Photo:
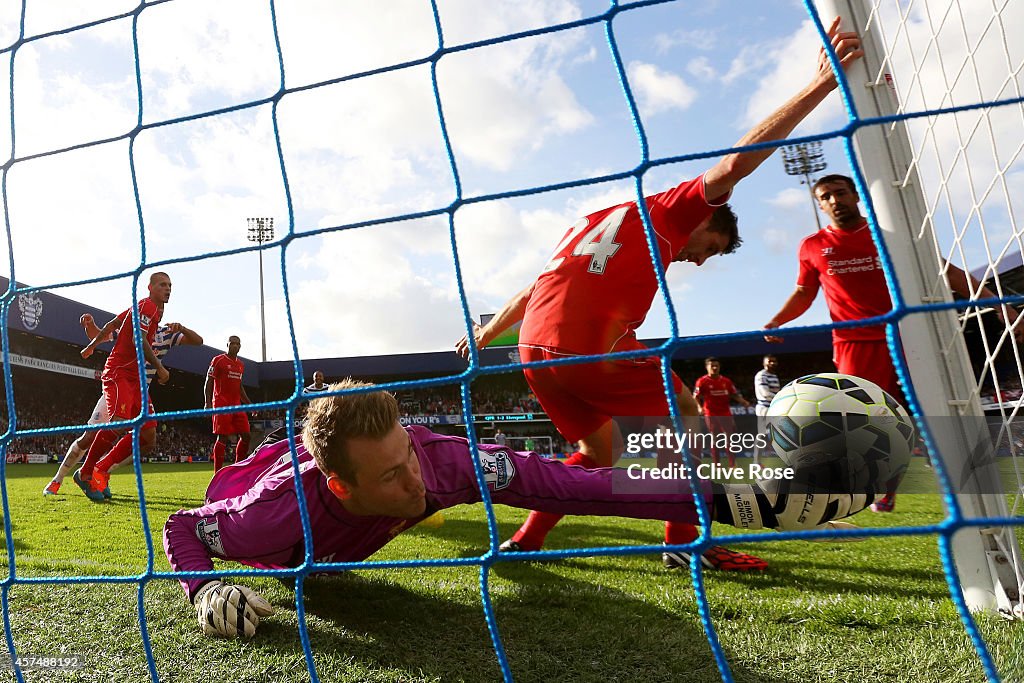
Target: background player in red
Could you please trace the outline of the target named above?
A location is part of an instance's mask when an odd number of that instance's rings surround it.
[[[635,201],[587,215],[569,230],[536,281],[510,300],[487,325],[475,331],[477,346],[486,345],[509,326],[522,319],[519,348],[523,362],[644,349],[634,333],[645,318],[658,288],[644,229]],[[527,369],[523,372],[546,413],[567,440],[579,443],[579,451],[568,458],[568,463],[588,468],[613,465],[623,451],[623,438],[615,416],[666,416],[668,411],[660,360],[654,357]],[[700,265],[713,255],[731,253],[740,243],[735,215],[726,203],[734,185],[757,168],[775,150],[768,148],[728,154],[701,176],[646,199],[663,268],[678,260]],[[737,147],[784,139],[837,85],[825,52],[821,50],[813,81],[737,142]],[[537,550],[561,516],[534,512],[503,549]],[[701,557],[705,565],[734,570],[765,569],[765,561],[721,548],[711,548]],[[827,34],[844,67],[863,55],[855,33],[839,33],[837,18]],[[697,538],[695,526],[676,522],[666,526],[666,543],[685,544]],[[697,416],[698,407],[689,391],[676,376],[671,375],[680,410],[684,416]],[[683,552],[662,555],[667,567],[686,566],[691,558]],[[469,354],[469,341],[463,338],[455,346],[464,357]]]
[[[112,421],[134,419],[142,410],[142,392],[134,338],[133,318],[137,315],[142,337],[143,352],[146,362],[155,369],[158,382],[165,383],[170,375],[151,348],[166,304],[171,294],[172,284],[168,275],[162,271],[151,274],[148,286],[149,296],[138,302],[138,307],[126,310],[105,324],[80,353],[84,359],[90,357],[97,346],[116,331],[117,337],[112,350],[106,361],[101,378],[108,414]],[[102,503],[109,478],[109,473],[95,469],[96,464],[107,452],[119,462],[131,454],[132,434],[124,429],[104,429],[97,432],[82,467],[73,475],[74,480],[90,499]]]
[[[204,387],[205,399],[204,409],[227,406],[232,406],[251,403],[242,384],[244,369],[244,362],[237,357],[241,346],[240,338],[236,336],[229,336],[227,353],[216,356],[211,362]],[[216,439],[211,456],[216,471],[222,468],[228,441],[231,436],[238,436],[235,451],[235,462],[241,462],[248,454],[250,429],[248,418],[245,412],[213,415],[213,429]]]
[[[159,324],[151,347],[156,357],[162,360],[171,348],[180,344],[193,345],[200,345],[204,342],[201,336],[180,323]],[[55,495],[59,490],[64,478],[74,470],[78,463],[85,455],[98,433],[94,431],[85,431],[71,443],[56,474],[43,490],[43,495]],[[144,455],[155,449],[157,434],[157,423],[154,419],[146,422],[140,431],[140,453]],[[105,398],[102,393],[87,423],[88,425],[104,424],[110,421]],[[100,331],[91,314],[86,313],[81,316],[80,322],[89,340],[99,337]],[[99,469],[109,473],[123,461],[113,462],[110,452],[95,465]],[[147,387],[151,384],[157,370],[147,363],[146,367]],[[108,487],[103,490],[103,497],[108,499],[112,496]],[[150,413],[155,413],[150,399]]]
[[[706,427],[710,435],[721,434],[730,435],[735,432],[735,424],[731,411],[731,402],[736,402],[746,407],[750,405],[748,401],[742,397],[731,380],[720,373],[721,363],[717,357],[709,357],[704,360],[707,373],[695,382],[694,399],[700,404]],[[716,442],[712,441],[710,450],[713,463],[719,464],[719,452]],[[735,467],[735,453],[727,446],[728,462],[730,468]]]
[[[866,220],[859,208],[860,198],[851,177],[835,174],[823,177],[814,184],[812,190],[822,211],[830,218],[832,224],[803,239],[799,249],[799,269],[796,288],[782,307],[764,327],[772,330],[795,319],[807,311],[821,288],[833,322],[854,321],[887,314],[893,307],[876,248]],[[864,378],[875,383],[899,401],[906,404],[887,345],[884,325],[833,328],[833,360],[838,372]],[[971,284],[982,298],[994,298],[994,294],[953,264],[948,264],[947,277],[952,290],[963,298],[971,298]],[[871,506],[875,512],[890,512],[894,507],[896,482],[892,482],[886,495]],[[1012,307],[996,307],[996,314],[1014,324],[1019,315]],[[775,343],[783,342],[779,336],[766,335],[765,340]],[[1019,339],[1024,333],[1024,326],[1016,326],[1015,334]]]

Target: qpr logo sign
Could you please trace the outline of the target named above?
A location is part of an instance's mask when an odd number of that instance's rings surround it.
[[[43,303],[41,299],[33,293],[28,293],[18,295],[18,306],[22,323],[27,330],[35,330],[41,321],[43,310]]]

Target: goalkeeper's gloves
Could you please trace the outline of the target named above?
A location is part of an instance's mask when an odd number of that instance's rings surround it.
[[[218,580],[203,585],[193,599],[196,610],[198,622],[205,635],[231,638],[242,636],[248,638],[252,637],[261,617],[270,616],[273,612],[273,606],[257,593],[245,586],[226,584]]]
[[[850,516],[864,509],[874,497],[866,493],[847,493],[833,492],[800,485],[791,486],[787,480],[764,480],[754,484],[728,484],[715,486],[715,520],[744,529],[755,529],[768,528],[780,531],[792,531],[824,529],[829,522]]]

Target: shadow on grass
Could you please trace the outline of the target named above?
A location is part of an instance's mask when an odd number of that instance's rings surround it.
[[[846,579],[850,572],[850,560],[838,551],[835,556],[829,556],[828,551],[862,547],[857,544],[827,544],[808,542],[768,542],[728,545],[730,549],[756,555],[768,560],[769,568],[765,573],[749,574],[722,572],[706,572],[706,579],[717,582],[729,582],[755,588],[791,587],[797,581],[806,585],[808,572],[814,573],[813,588],[821,593],[875,596],[879,590],[878,579],[891,583],[894,592],[909,598],[944,600],[949,598],[948,588],[938,565],[932,570],[912,565],[894,567],[891,562],[874,564],[857,560],[857,572],[861,577],[866,573],[876,577],[874,581]],[[568,517],[559,524],[560,536],[548,549],[571,547],[584,548],[584,542],[567,546],[556,541],[588,539],[605,546],[650,544],[656,545],[661,541],[654,533],[638,532],[625,527],[600,523],[599,518],[589,517],[576,518]],[[441,529],[428,532],[465,545],[464,549],[454,552],[457,557],[470,557],[482,555],[487,549],[486,527],[473,520],[448,520]],[[620,571],[614,567],[591,562],[583,558],[551,559],[566,566],[600,573]],[[660,551],[654,550],[649,557],[653,571],[661,571]],[[515,565],[498,563],[494,571],[501,575],[502,567]],[[538,560],[537,565],[548,560]]]
[[[634,681],[721,681],[705,635],[692,616],[683,616],[609,587],[566,579],[533,564],[517,563],[512,582],[492,573],[491,593],[500,634],[516,681]],[[444,680],[500,680],[500,670],[488,633],[478,594],[463,584],[443,584],[414,589],[384,579],[370,578],[351,573],[307,581],[305,591],[311,642],[314,652],[340,652],[370,668],[385,667],[418,672],[424,677]],[[750,671],[732,669],[737,680],[769,680]],[[430,570],[416,569],[420,577],[429,576]]]

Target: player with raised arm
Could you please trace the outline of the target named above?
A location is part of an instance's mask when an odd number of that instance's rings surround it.
[[[731,403],[735,402],[745,407],[749,407],[749,402],[740,394],[735,385],[729,378],[721,374],[721,361],[715,357],[707,357],[705,361],[706,374],[695,381],[693,398],[700,406],[708,434],[712,437],[710,451],[713,463],[719,464],[719,455],[718,442],[714,437],[719,434],[726,434],[726,444],[728,444],[728,437],[736,431],[735,422],[731,410]],[[735,467],[735,453],[727,445],[726,449],[729,467]]]
[[[893,309],[890,295],[867,221],[860,211],[860,198],[852,178],[834,173],[820,178],[811,188],[820,208],[831,219],[831,224],[804,239],[799,246],[799,267],[796,288],[781,308],[764,327],[773,330],[797,318],[809,309],[819,290],[823,290],[831,318],[836,322],[855,321],[887,314]],[[838,372],[863,378],[873,382],[906,406],[906,401],[889,352],[884,325],[833,328],[833,360]],[[971,285],[982,298],[995,298],[994,294],[953,264],[947,264],[947,279],[952,290],[964,298],[971,298]],[[897,481],[891,483],[886,496],[873,504],[872,509],[877,512],[891,512],[894,508]],[[1019,313],[1009,306],[995,308],[1000,318],[1015,324]],[[1019,341],[1024,335],[1024,326],[1017,325],[1013,332]],[[773,333],[764,337],[771,343],[781,343],[782,339]]]
[[[232,335],[228,340],[227,353],[216,356],[210,363],[204,388],[205,400],[204,409],[228,406],[234,406],[251,403],[242,384],[242,379],[244,372],[244,362],[237,357],[241,346],[240,337]],[[240,462],[248,456],[250,436],[250,427],[248,417],[245,412],[224,414],[216,414],[212,416],[213,430],[216,439],[211,455],[216,472],[223,466],[228,441],[231,436],[236,436],[235,462]]]
[[[763,358],[763,369],[756,373],[753,382],[756,402],[755,407],[755,413],[757,417],[757,434],[765,434],[768,426],[767,421],[768,409],[772,401],[781,388],[781,384],[778,374],[778,361],[776,355],[766,354]],[[756,442],[753,460],[755,464],[760,464],[761,450],[760,442]]]
[[[61,464],[52,480],[44,487],[43,496],[56,495],[65,477],[73,472],[92,444],[97,431],[85,431],[71,443]],[[162,361],[164,357],[172,347],[180,344],[193,345],[200,345],[204,342],[201,336],[180,323],[171,323],[164,325],[160,325],[151,346],[156,357]],[[145,454],[153,450],[156,442],[156,420],[148,420],[140,431],[140,453]],[[104,424],[110,421],[105,398],[101,393],[87,424]],[[101,333],[91,314],[87,313],[81,316],[80,321],[88,338],[93,340]],[[116,463],[111,462],[106,468],[103,457],[96,466],[110,472],[128,459],[126,458]],[[151,385],[157,371],[151,364],[146,363],[147,386]],[[102,492],[104,497],[109,499],[111,495],[108,485]],[[114,337],[117,333],[112,333],[104,342]],[[150,412],[155,413],[150,399]]]
[[[466,438],[436,434],[421,426],[402,427],[396,398],[387,391],[367,391],[320,398],[312,401],[303,434],[294,442],[312,535],[312,556],[315,562],[357,562],[366,559],[401,533],[440,509],[482,501],[473,458]],[[171,515],[164,527],[163,544],[173,572],[213,571],[213,558],[233,560],[258,569],[294,568],[305,562],[305,545],[288,439],[260,447],[247,462],[218,471],[207,489],[207,505]],[[494,503],[561,514],[606,515],[693,523],[697,519],[693,492],[628,486],[625,469],[584,469],[533,454],[516,452],[497,445],[483,444],[477,449],[490,496]],[[862,510],[870,499],[866,493],[841,494],[821,493],[780,494],[769,483],[720,485],[702,481],[697,492],[717,521],[746,529],[804,530],[844,524],[831,522]],[[205,636],[252,637],[261,619],[271,615],[274,607],[250,588],[210,577],[180,580]],[[372,386],[347,379],[330,388],[339,391]]]
[[[659,290],[645,232],[635,201],[593,213],[577,222],[565,235],[539,278],[515,296],[485,326],[474,329],[476,346],[485,346],[510,326],[522,319],[519,347],[523,362],[646,349],[635,336]],[[613,418],[621,416],[665,416],[669,414],[658,357],[524,369],[532,390],[560,433],[580,448],[566,462],[586,468],[612,465],[623,452],[622,434]],[[674,262],[688,262],[698,266],[714,255],[732,253],[740,243],[735,215],[726,203],[734,186],[772,154],[773,147],[727,154],[703,175],[645,199],[663,268]],[[820,50],[813,81],[740,139],[736,147],[782,140],[836,88],[836,80],[824,49]],[[536,511],[502,548],[512,550],[538,550],[561,515]],[[761,559],[713,546],[701,557],[705,566],[726,570],[763,570],[768,564]],[[844,68],[863,54],[857,34],[839,31],[837,17],[827,34]],[[689,419],[698,415],[698,406],[680,378],[671,375],[680,412]],[[698,538],[693,524],[667,524],[665,540],[669,545],[686,544]],[[690,558],[688,553],[675,552],[662,555],[667,567],[686,566]],[[456,345],[456,351],[468,357],[470,341],[464,337]]]
[[[140,300],[137,307],[128,309],[106,323],[81,352],[83,358],[89,358],[97,346],[116,332],[117,336],[101,377],[107,412],[111,420],[131,420],[142,411],[142,391],[135,345],[133,320],[137,318],[142,337],[144,360],[153,367],[158,382],[165,383],[170,375],[151,347],[172,288],[171,280],[165,272],[155,272],[150,277],[148,285],[149,296]],[[108,487],[109,473],[95,468],[100,459],[108,456],[117,463],[130,455],[132,446],[132,434],[123,428],[108,428],[97,431],[82,467],[72,475],[74,480],[92,502],[105,502],[104,492]]]

